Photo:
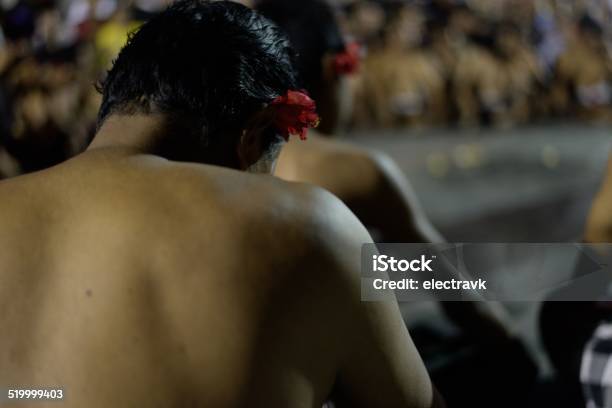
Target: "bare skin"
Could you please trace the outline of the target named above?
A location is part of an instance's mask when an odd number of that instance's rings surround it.
[[[311,132],[306,143],[296,139],[291,140],[282,148],[275,175],[287,181],[307,183],[324,188],[339,198],[376,237],[379,242],[395,242],[440,243],[445,241],[427,218],[420,206],[418,199],[405,175],[391,158],[383,153],[334,140],[349,122],[354,110],[354,91],[363,89],[360,83],[368,73],[367,68],[356,78],[352,75],[338,74],[333,63],[337,52],[331,50],[322,57],[320,81],[307,90],[317,104],[317,111],[322,119],[316,131]],[[413,15],[408,13],[409,20],[406,24],[410,25]],[[370,98],[361,94],[358,99]]]
[[[147,118],[111,117],[87,152],[61,165],[40,172],[0,182],[0,329],[0,388],[64,387],[67,393],[64,403],[9,404],[5,406],[35,407],[320,407],[335,386],[350,406],[429,407],[433,404],[432,386],[395,303],[360,303],[360,246],[371,240],[362,225],[338,200],[323,191],[303,185],[286,183],[266,175],[254,175],[214,166],[173,162],[150,153],[153,137],[148,130],[156,126]]]
[[[402,172],[392,160],[382,153],[367,150],[348,144],[329,139],[312,131],[307,142],[292,140],[283,147],[276,171],[276,175],[286,180],[309,183],[326,189],[342,200],[357,216],[362,223],[380,234],[380,240],[386,242],[443,242],[444,240],[431,224],[420,207],[416,195]]]
[[[595,198],[588,217],[585,232],[585,239],[587,242],[600,243],[612,242],[612,217],[610,214],[610,210],[612,203],[612,156],[610,156],[602,185],[599,192]]]
[[[425,127],[444,122],[446,113],[445,108],[447,103],[444,93],[444,82],[440,72],[432,57],[427,53],[417,49],[409,50],[388,47],[372,54],[366,59],[361,91],[364,96],[357,102],[356,119],[357,125],[361,125],[386,128]]]
[[[612,113],[609,106],[610,98],[610,85],[612,74],[612,68],[606,54],[595,46],[589,47],[590,43],[584,40],[572,45],[566,53],[560,56],[557,66],[556,80],[552,87],[551,94],[553,105],[560,114],[573,113],[582,119],[593,122],[609,123],[612,118]]]

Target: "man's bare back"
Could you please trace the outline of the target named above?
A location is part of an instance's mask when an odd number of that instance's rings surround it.
[[[338,199],[319,189],[279,181],[270,175],[288,135],[303,135],[316,121],[316,104],[299,90],[288,41],[274,24],[243,6],[227,1],[178,0],[132,35],[104,81],[96,135],[85,153],[63,164],[35,174],[0,182],[0,377],[0,387],[22,388],[60,387],[65,390],[64,408],[188,407],[249,407],[284,408],[320,407],[332,392],[353,406],[430,407],[433,396],[431,383],[403,322],[396,303],[360,303],[361,245],[372,241],[363,227]]]
[[[18,388],[61,387],[65,389],[64,407],[202,406],[207,407],[319,407],[346,369],[346,393],[363,401],[374,400],[351,387],[362,367],[371,364],[362,354],[392,353],[396,347],[377,349],[388,339],[366,329],[370,317],[362,315],[357,277],[350,274],[359,268],[359,243],[369,238],[344,207],[326,194],[303,186],[286,184],[268,176],[255,176],[215,167],[173,163],[154,156],[135,155],[124,149],[96,149],[51,170],[0,183],[0,304],[0,385]],[[431,396],[427,377],[403,327],[392,327],[405,343],[398,351],[402,364],[379,390],[396,389],[398,379],[423,378],[422,388],[409,397],[418,407]],[[390,317],[381,319],[378,324],[397,323],[397,312],[391,304],[367,308],[376,315],[390,309]],[[382,359],[371,366],[388,363]]]

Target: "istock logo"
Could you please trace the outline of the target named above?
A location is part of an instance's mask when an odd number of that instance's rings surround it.
[[[429,265],[437,257],[432,255],[431,259],[427,259],[425,255],[422,255],[420,259],[411,259],[413,260],[399,259],[399,260],[394,257],[390,257],[386,255],[374,255],[373,257],[372,264],[374,272],[405,272],[409,271],[418,272],[434,272]]]

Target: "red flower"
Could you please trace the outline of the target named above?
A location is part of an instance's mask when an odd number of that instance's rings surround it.
[[[361,49],[360,45],[356,42],[352,42],[346,46],[345,51],[337,54],[334,58],[333,62],[334,66],[334,70],[337,75],[350,75],[355,73],[359,70],[361,61]]]
[[[287,141],[291,135],[299,135],[301,140],[306,140],[308,129],[317,127],[320,121],[319,117],[316,111],[316,104],[305,92],[289,90],[285,95],[277,97],[270,105],[274,111],[274,117],[273,122],[280,133]]]

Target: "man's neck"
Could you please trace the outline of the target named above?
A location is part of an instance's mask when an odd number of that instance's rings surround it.
[[[121,148],[144,154],[153,154],[158,153],[158,149],[168,135],[166,135],[167,123],[167,118],[162,115],[111,115],[104,123],[98,132],[87,150],[91,150],[105,148]]]
[[[140,155],[144,154],[155,155],[173,161],[208,164],[249,171],[250,172],[271,174],[275,160],[262,156],[251,161],[243,162],[237,153],[233,153],[231,147],[227,152],[215,151],[212,157],[203,147],[200,139],[192,134],[186,129],[182,131],[171,125],[167,116],[159,114],[148,115],[137,114],[135,115],[112,115],[106,119],[94,138],[87,151],[102,149],[114,149],[128,155]]]

